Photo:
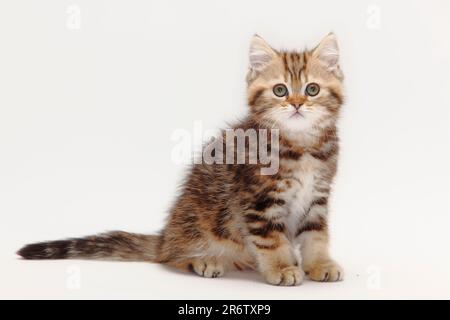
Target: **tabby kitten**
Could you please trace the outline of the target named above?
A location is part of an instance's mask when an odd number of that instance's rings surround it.
[[[343,101],[342,86],[343,76],[338,64],[339,53],[336,39],[333,34],[328,34],[315,49],[302,52],[278,51],[273,49],[260,37],[255,35],[251,41],[247,84],[249,115],[233,128],[252,129],[279,129],[278,147],[279,167],[276,173],[269,175],[260,174],[261,164],[205,164],[194,164],[171,211],[167,224],[159,235],[141,235],[117,231],[93,236],[32,244],[24,247],[17,253],[25,259],[66,259],[75,258],[157,262],[185,270],[192,270],[200,276],[213,278],[221,276],[228,270],[250,268],[258,270],[269,284],[289,286],[298,285],[303,281],[305,273],[314,281],[337,281],[343,278],[343,270],[329,255],[328,215],[328,200],[332,181],[336,173],[338,146],[336,124],[340,107]],[[267,150],[271,149],[274,141],[268,139]]]

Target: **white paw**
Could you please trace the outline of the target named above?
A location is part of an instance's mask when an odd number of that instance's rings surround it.
[[[201,276],[208,278],[215,278],[220,277],[224,275],[224,266],[220,263],[213,261],[201,260],[197,260],[192,264],[194,272]]]
[[[337,263],[332,260],[328,260],[330,261],[321,262],[314,265],[307,272],[310,279],[315,281],[328,282],[333,282],[343,280],[344,276],[344,273],[341,267]]]
[[[304,276],[304,272],[297,266],[290,266],[279,270],[266,272],[264,275],[267,282],[274,285],[287,286],[295,286],[301,284],[303,280]]]

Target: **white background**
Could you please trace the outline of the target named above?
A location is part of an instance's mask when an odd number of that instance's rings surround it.
[[[249,299],[376,298],[450,298],[450,193],[449,111],[450,67],[450,3],[444,0],[426,1],[180,1],[57,0],[25,1],[1,1],[0,9],[0,298],[245,298]],[[311,48],[330,31],[337,33],[342,53],[342,67],[346,75],[347,100],[340,123],[343,150],[331,205],[332,252],[348,273],[344,282],[329,284],[306,281],[302,286],[289,288],[268,286],[256,273],[232,273],[221,279],[204,279],[151,264],[68,261],[31,262],[19,260],[14,253],[21,245],[30,242],[82,235],[117,229],[146,233],[160,230],[185,168],[173,161],[171,153],[176,143],[170,138],[177,128],[192,131],[194,121],[202,121],[204,128],[219,128],[245,114],[245,78],[248,43],[255,31],[277,48]]]

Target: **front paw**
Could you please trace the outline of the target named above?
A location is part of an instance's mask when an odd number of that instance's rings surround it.
[[[303,280],[304,276],[304,272],[297,266],[290,266],[279,270],[267,271],[264,275],[267,282],[274,285],[287,286],[295,286],[301,284]]]
[[[314,264],[311,268],[306,271],[308,275],[311,280],[325,282],[333,282],[343,280],[344,274],[342,269],[333,259],[328,261],[324,261]]]

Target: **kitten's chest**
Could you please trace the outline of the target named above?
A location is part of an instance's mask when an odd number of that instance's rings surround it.
[[[282,182],[286,189],[283,195],[286,205],[286,224],[291,234],[295,232],[301,220],[305,217],[312,202],[316,196],[316,189],[320,179],[319,177],[324,169],[323,166],[319,160],[314,158],[310,154],[305,154],[297,161],[282,163],[288,173],[283,177]]]

